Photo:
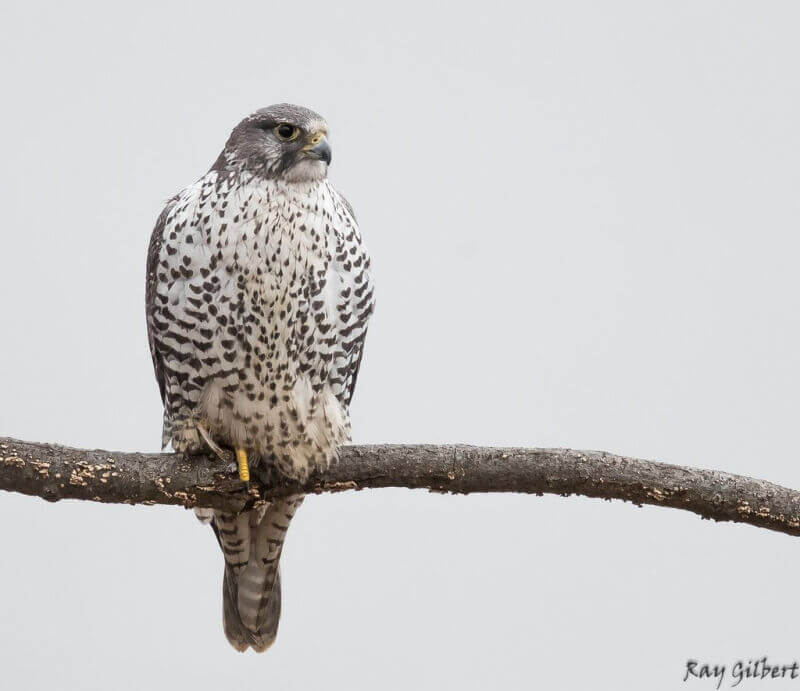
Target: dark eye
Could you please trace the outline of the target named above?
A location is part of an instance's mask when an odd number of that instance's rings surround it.
[[[278,138],[284,141],[291,141],[297,138],[299,134],[299,128],[285,123],[281,123],[273,129]]]

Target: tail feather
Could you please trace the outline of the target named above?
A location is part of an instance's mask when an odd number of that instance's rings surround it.
[[[275,599],[274,586],[277,580],[277,567],[264,568],[256,564],[250,564],[239,573],[238,578],[237,608],[241,622],[249,631],[261,631],[267,608]]]
[[[223,583],[223,626],[226,637],[232,646],[240,652],[244,652],[251,647],[257,652],[264,652],[271,646],[277,635],[281,606],[281,596],[280,573],[276,574],[273,586],[265,605],[260,626],[254,630],[248,628],[243,621],[238,606],[238,580],[231,568],[226,565]]]
[[[236,515],[214,512],[212,526],[225,557],[225,567],[223,585],[223,625],[226,636],[233,647],[244,652],[249,646],[261,653],[274,642],[277,632],[281,608],[281,593],[279,560],[288,525],[304,497],[293,497],[271,503],[261,509]]]

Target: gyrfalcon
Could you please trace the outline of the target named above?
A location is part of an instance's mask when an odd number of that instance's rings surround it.
[[[325,119],[307,108],[281,103],[255,112],[235,126],[223,150],[209,172],[169,200],[158,219],[149,245],[146,285],[146,311],[150,350],[164,407],[162,443],[186,454],[229,447],[235,451],[241,481],[247,482],[254,464],[270,465],[284,475],[298,480],[335,459],[337,447],[350,439],[349,408],[361,362],[368,321],[375,305],[369,259],[351,206],[326,178],[331,156]],[[200,517],[209,519],[225,557],[223,588],[223,626],[229,641],[239,651],[268,649],[276,636],[280,611],[279,557],[289,523],[302,496],[273,502],[268,506],[238,515],[199,511]]]

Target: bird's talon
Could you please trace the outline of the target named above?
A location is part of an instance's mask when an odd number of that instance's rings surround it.
[[[197,423],[196,426],[197,431],[206,443],[209,448],[220,460],[225,461],[229,460],[229,453],[227,453],[218,445],[214,442],[209,433],[201,423]]]

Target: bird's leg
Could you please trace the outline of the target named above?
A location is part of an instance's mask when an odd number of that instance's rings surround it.
[[[242,482],[249,482],[250,477],[247,452],[243,449],[236,449],[236,454],[239,477]]]

